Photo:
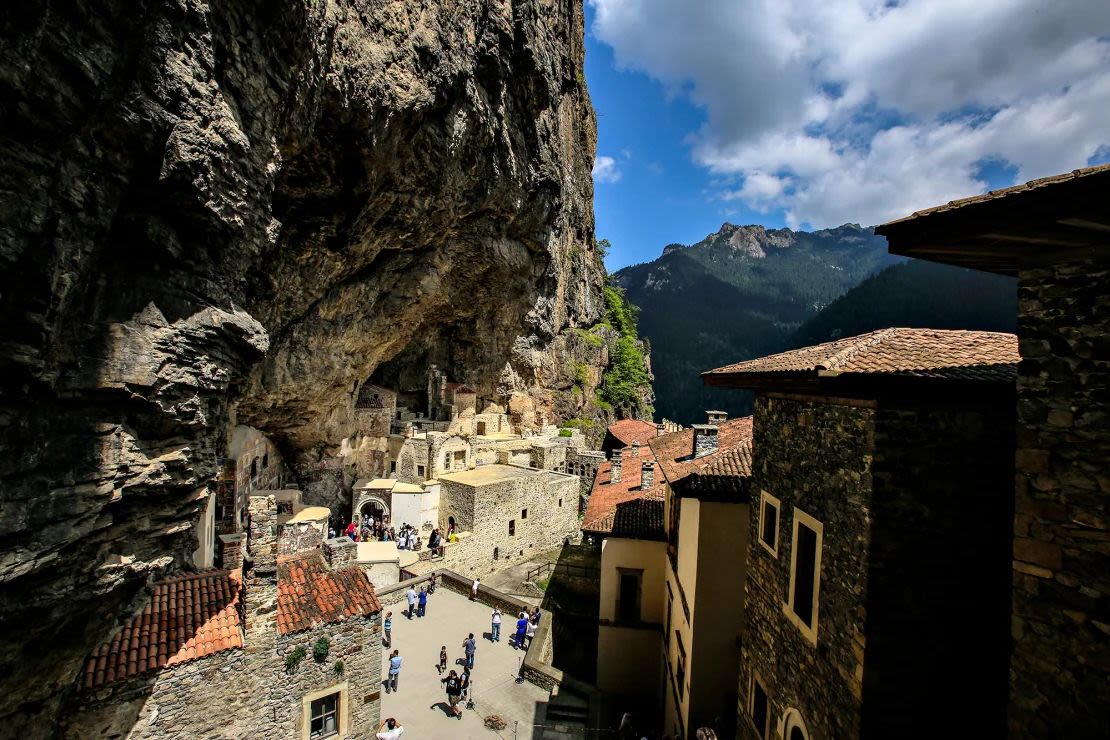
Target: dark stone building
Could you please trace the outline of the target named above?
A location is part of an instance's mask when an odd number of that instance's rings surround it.
[[[714,370],[703,376],[708,385],[755,389],[751,529],[740,657],[738,737],[798,740],[951,736],[1000,737],[1004,734],[1009,644],[1012,438],[1017,342],[1013,335],[982,332],[889,329]]]
[[[894,253],[1017,276],[1019,289],[1018,331],[1022,358],[1018,375],[1013,576],[1012,662],[1009,725],[1013,738],[1107,737],[1110,731],[1110,422],[1110,165],[1076,171],[941,206],[880,227]]]

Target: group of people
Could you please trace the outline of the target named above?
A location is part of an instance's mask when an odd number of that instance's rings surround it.
[[[472,673],[474,669],[477,645],[473,632],[462,643],[463,656],[455,662],[462,667],[460,673],[450,668],[447,646],[441,646],[437,670],[445,689],[450,713],[460,720],[464,716],[460,703],[472,708]],[[515,631],[509,643],[516,649],[528,649],[543,615],[539,606],[530,609],[524,608],[517,614]],[[406,591],[407,615],[409,619],[426,616],[429,595],[435,591],[437,577],[433,572],[427,584],[420,586],[419,592],[411,583]],[[394,649],[389,658],[387,679],[385,683],[386,693],[397,692],[399,684],[399,676],[403,660],[398,649]],[[494,607],[491,617],[491,642],[499,642],[504,615],[500,607]],[[385,616],[383,645],[387,648],[392,648],[392,611],[387,611]],[[475,577],[472,583],[470,596],[472,600],[477,599],[481,581]],[[438,530],[434,530],[433,537],[438,537]],[[388,740],[399,735],[387,735]],[[390,724],[389,731],[395,727]]]
[[[537,606],[530,611],[522,609],[517,616],[516,629],[509,643],[515,649],[527,649],[534,637],[542,615],[541,609]],[[500,642],[501,629],[504,616],[499,607],[495,607],[491,616],[491,641]]]
[[[389,541],[396,541],[398,536],[394,528],[390,527],[387,516],[377,519],[372,515],[365,514],[355,517],[343,530],[342,534],[356,542]],[[329,533],[333,538],[336,534],[333,528]]]

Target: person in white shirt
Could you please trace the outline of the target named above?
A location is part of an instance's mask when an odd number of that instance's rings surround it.
[[[499,608],[495,607],[492,614],[491,637],[492,641],[499,642],[502,619],[502,613]]]
[[[404,733],[404,729],[393,717],[383,720],[376,735],[377,740],[396,740]]]
[[[411,585],[406,592],[406,597],[408,605],[408,617],[411,621],[415,612],[415,605],[417,598],[416,592]]]
[[[470,600],[476,600],[480,583],[480,579],[475,578],[472,584],[471,593]]]

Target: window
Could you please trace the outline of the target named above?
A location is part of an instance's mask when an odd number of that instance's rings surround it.
[[[528,510],[526,508],[522,510],[522,512],[521,516],[522,520],[527,518],[527,514]]]
[[[509,536],[515,536],[515,520],[510,520],[508,526],[509,532]]]
[[[808,731],[803,720],[798,710],[791,708],[784,714],[784,732],[783,737],[787,740],[809,740]]]
[[[337,692],[312,701],[310,707],[310,738],[323,738],[339,734],[338,712],[339,708],[339,693]]]
[[[425,471],[426,469],[424,465],[417,465],[417,476],[423,479],[425,475]]]
[[[766,740],[769,734],[770,715],[768,697],[765,689],[758,676],[753,675],[751,697],[749,709],[751,719],[761,739]]]
[[[262,467],[265,471],[269,466],[268,461],[268,453],[265,453],[262,458]]]
[[[761,497],[759,528],[759,541],[771,555],[777,557],[778,551],[778,539],[780,500],[762,490]]]
[[[561,497],[558,501],[558,506],[561,508],[563,504],[563,500]]]
[[[643,571],[618,568],[619,583],[616,608],[616,615],[619,622],[629,624],[634,624],[640,622],[641,608],[641,587]]]
[[[396,474],[397,468],[397,460],[396,462],[395,460],[390,462],[390,473],[392,474]]]
[[[785,612],[788,618],[795,623],[810,642],[816,645],[817,635],[821,557],[823,534],[823,525],[815,519],[798,508],[794,508],[794,517],[791,556],[791,572],[788,599]]]

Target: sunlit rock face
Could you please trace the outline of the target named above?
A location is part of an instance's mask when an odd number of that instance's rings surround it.
[[[194,520],[233,423],[254,426],[275,438],[292,459],[327,454],[350,430],[350,408],[356,384],[385,368],[400,379],[436,363],[455,378],[510,399],[536,422],[599,414],[592,401],[605,353],[580,342],[572,329],[593,324],[602,313],[602,268],[593,246],[591,168],[596,130],[582,72],[581,4],[532,0],[456,3],[297,1],[292,2],[71,0],[13,5],[1,19],[0,108],[3,112],[0,179],[0,383],[0,721],[25,738],[51,734],[51,714],[86,654],[143,601],[146,582],[188,564]],[[576,365],[589,365],[588,385],[572,395]]]

